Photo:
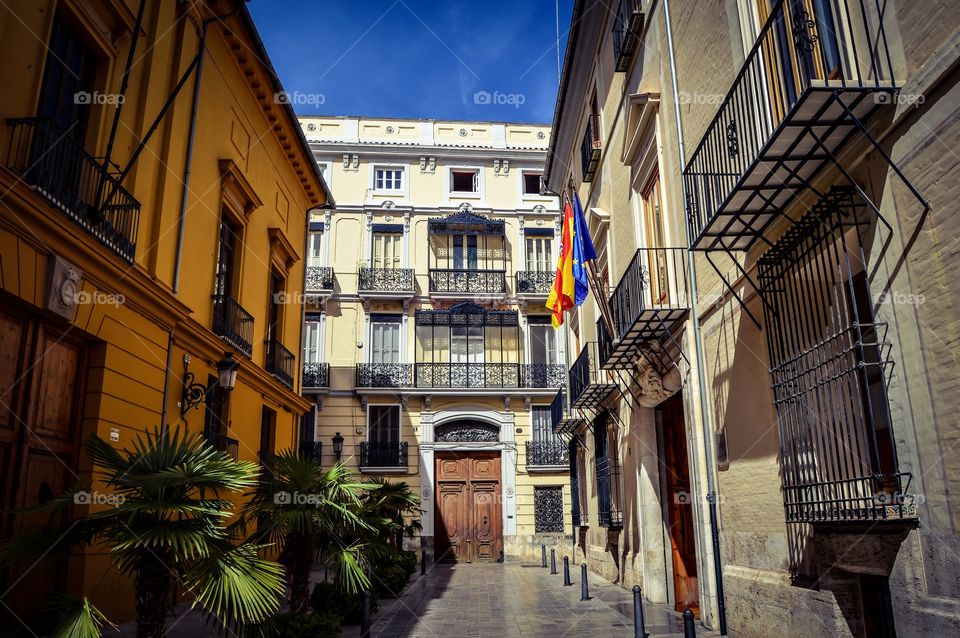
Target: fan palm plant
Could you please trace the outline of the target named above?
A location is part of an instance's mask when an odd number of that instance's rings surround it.
[[[421,513],[419,497],[410,488],[406,482],[391,482],[381,478],[375,478],[368,483],[364,502],[369,513],[369,520],[378,522],[379,529],[385,541],[393,545],[396,550],[401,550],[404,537],[414,537],[422,527],[417,516]]]
[[[260,546],[238,541],[239,529],[228,521],[234,514],[233,503],[225,497],[230,493],[239,494],[256,484],[258,467],[255,463],[236,460],[209,445],[204,438],[177,430],[159,429],[137,438],[132,449],[118,450],[95,434],[86,441],[86,451],[114,506],[92,512],[63,529],[51,523],[42,530],[27,530],[10,541],[0,553],[0,560],[7,563],[38,558],[50,548],[95,544],[108,547],[118,571],[133,578],[136,600],[138,638],[158,638],[163,636],[172,593],[178,584],[193,596],[193,604],[222,627],[240,631],[244,625],[261,622],[277,611],[284,587],[282,566],[259,556]],[[74,605],[62,627],[99,627],[106,619],[85,599]],[[76,489],[34,510],[38,511],[70,507],[85,490]]]
[[[355,481],[350,471],[340,462],[324,471],[315,460],[292,451],[284,451],[274,458],[271,472],[264,477],[258,488],[252,492],[244,513],[244,520],[257,523],[253,542],[275,544],[280,550],[280,561],[286,566],[290,588],[290,610],[295,613],[306,613],[309,608],[309,577],[315,558],[332,565],[335,582],[346,592],[355,593],[368,587],[366,546],[360,539],[359,531],[371,529],[360,514],[362,510],[360,496],[365,485]]]

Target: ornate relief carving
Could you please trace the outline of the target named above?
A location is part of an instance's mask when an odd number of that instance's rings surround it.
[[[445,424],[435,427],[435,441],[440,442],[499,442],[499,430],[497,426],[477,421],[464,420]]]
[[[640,405],[647,407],[655,407],[675,393],[680,388],[671,388],[665,387],[664,380],[646,361],[638,365],[637,373],[634,377],[636,381],[641,395],[639,401]]]
[[[77,310],[77,304],[81,297],[81,282],[82,272],[72,264],[57,255],[52,255],[50,260],[46,301],[46,308],[66,319],[72,320]]]

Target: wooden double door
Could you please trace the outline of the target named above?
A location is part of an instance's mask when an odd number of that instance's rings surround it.
[[[80,427],[86,360],[85,345],[63,327],[41,319],[26,311],[20,311],[5,298],[0,298],[3,307],[0,311],[0,542],[24,530],[46,524],[50,512],[24,513],[20,509],[41,504],[61,495],[80,480],[76,471],[80,454]],[[52,591],[65,591],[67,584],[66,561],[49,559],[33,565],[23,564],[0,571],[0,602],[0,635],[15,635],[25,624],[37,620]],[[58,523],[66,522],[66,512],[60,512]]]
[[[499,559],[502,549],[501,482],[501,453],[494,451],[472,452],[454,452],[436,452],[435,519],[435,556],[438,561],[454,562],[495,561]]]

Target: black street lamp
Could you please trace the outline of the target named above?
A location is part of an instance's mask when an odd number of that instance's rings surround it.
[[[217,362],[216,366],[219,377],[208,385],[194,382],[194,373],[188,372],[184,375],[181,404],[181,417],[185,416],[187,412],[205,402],[210,393],[216,386],[227,392],[232,391],[235,386],[238,370],[240,366],[239,362],[234,359],[232,352],[225,352],[223,358]]]
[[[343,450],[344,442],[344,437],[339,433],[341,432],[336,432],[332,439],[332,445],[336,460],[340,461]]]

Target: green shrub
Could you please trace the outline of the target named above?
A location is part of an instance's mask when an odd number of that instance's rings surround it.
[[[372,581],[375,589],[381,597],[388,598],[393,598],[399,596],[409,580],[410,576],[402,565],[391,565],[374,571]]]
[[[302,614],[285,613],[276,615],[263,626],[265,636],[269,638],[339,638],[341,634],[341,617],[327,613]]]
[[[398,563],[404,570],[408,576],[412,576],[417,571],[418,563],[417,553],[413,551],[403,551],[399,553]]]
[[[310,599],[310,605],[316,614],[329,614],[333,612],[342,617],[344,624],[356,625],[360,623],[363,607],[363,593],[349,594],[337,588],[334,584],[321,582],[316,584]],[[379,609],[379,595],[376,589],[371,590],[370,610],[371,616]]]

